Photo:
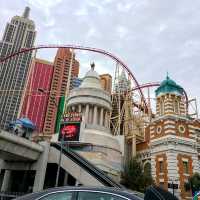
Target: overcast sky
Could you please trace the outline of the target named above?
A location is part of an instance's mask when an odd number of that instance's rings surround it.
[[[123,60],[129,66],[139,83],[153,82],[162,81],[166,76],[167,70],[172,79],[185,88],[189,96],[200,98],[200,55],[200,0],[99,0],[0,0],[0,29],[1,37],[7,21],[13,16],[22,14],[25,6],[29,6],[31,9],[30,18],[35,21],[37,32],[36,44],[74,44],[94,47],[104,49],[113,53]],[[98,72],[107,72],[113,63],[110,59],[85,53],[78,53],[78,57],[82,68],[86,68],[86,64],[94,59],[97,64]]]

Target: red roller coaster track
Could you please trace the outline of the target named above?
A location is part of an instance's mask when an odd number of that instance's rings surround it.
[[[139,88],[138,86],[134,87],[131,91],[135,91],[136,90],[145,88],[156,87],[160,86],[160,83],[158,82],[154,82],[150,83],[147,83],[139,85]],[[188,97],[186,92],[183,88],[184,97],[185,95],[186,108],[188,111]]]
[[[145,111],[149,110],[148,109],[147,103],[146,103],[143,92],[142,93],[142,88],[153,87],[161,85],[158,83],[148,83],[143,85],[139,85],[139,84],[135,77],[127,65],[120,59],[111,53],[101,49],[89,47],[85,47],[76,45],[40,45],[35,47],[23,49],[8,56],[2,59],[0,59],[0,63],[2,63],[13,57],[23,53],[40,49],[55,48],[68,48],[78,50],[84,50],[99,53],[107,56],[111,58],[121,65],[127,72],[128,74],[132,79],[135,83],[136,87],[131,90],[139,90],[140,94],[141,97],[144,103]],[[188,108],[188,99],[187,94],[184,89],[184,92],[186,100],[186,105]]]
[[[107,56],[111,58],[121,65],[127,72],[130,77],[132,78],[135,83],[136,87],[138,87],[141,97],[144,103],[145,109],[146,110],[148,110],[147,104],[145,100],[144,95],[141,89],[140,88],[139,84],[135,77],[131,71],[125,63],[120,59],[111,53],[104,50],[95,48],[87,47],[72,45],[40,45],[35,47],[23,49],[8,56],[0,60],[0,63],[4,62],[9,59],[20,54],[40,49],[55,48],[68,48],[78,50],[84,50],[99,53]]]

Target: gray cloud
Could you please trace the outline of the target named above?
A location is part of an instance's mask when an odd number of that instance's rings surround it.
[[[200,62],[199,52],[200,48],[200,12],[200,1],[196,0],[191,1],[185,0],[170,0],[166,1],[160,0],[123,0],[119,1],[115,0],[75,0],[47,0],[43,1],[39,0],[18,0],[13,6],[13,0],[0,0],[1,9],[0,18],[1,33],[2,33],[6,23],[12,16],[23,12],[23,8],[28,4],[31,8],[31,18],[35,21],[37,29],[37,44],[59,43],[68,44],[76,44],[101,48],[114,53],[120,57],[129,66],[140,83],[155,81],[160,81],[164,79],[168,70],[171,77],[185,88],[189,96],[196,96],[200,99],[200,82],[199,78],[200,70],[199,66]],[[113,62],[108,59],[101,56],[90,54],[86,54],[78,52],[77,56],[79,57],[85,69],[87,63],[94,59],[98,59],[97,63],[102,66],[97,70],[105,72],[109,67],[113,67]]]

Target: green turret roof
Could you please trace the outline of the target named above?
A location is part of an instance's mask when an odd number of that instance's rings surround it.
[[[176,82],[169,78],[168,74],[166,78],[164,81],[162,81],[161,85],[157,88],[155,92],[157,97],[159,95],[161,94],[172,93],[172,94],[183,95],[183,88],[177,84],[176,83]]]

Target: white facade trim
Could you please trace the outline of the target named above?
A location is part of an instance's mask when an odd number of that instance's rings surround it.
[[[165,130],[165,132],[166,134],[171,133],[176,134],[176,131],[174,130]]]
[[[150,126],[150,130],[154,130],[155,126]]]
[[[165,122],[164,120],[164,124],[175,124],[175,121],[170,120],[166,120]]]
[[[163,158],[162,157],[157,160],[159,161],[163,161]]]
[[[164,129],[175,129],[175,125],[166,125],[165,124]]]

